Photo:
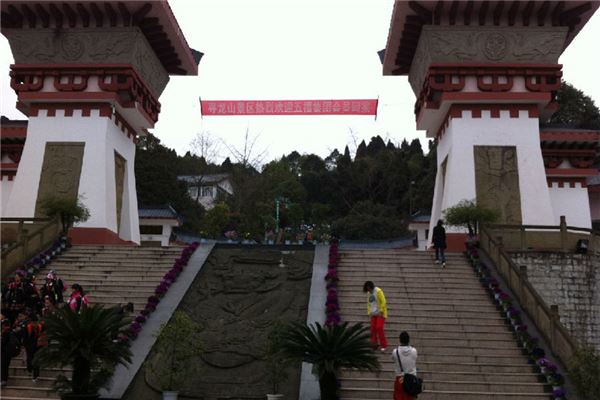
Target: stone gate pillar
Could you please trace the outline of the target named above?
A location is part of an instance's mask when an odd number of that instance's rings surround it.
[[[437,140],[437,173],[431,218],[430,233],[446,209],[466,199],[500,211],[500,223],[517,224],[551,225],[555,222],[540,145],[539,121],[547,119],[556,109],[555,95],[561,84],[561,65],[557,63],[560,55],[598,7],[598,2],[580,1],[567,2],[551,1],[506,2],[502,1],[396,1],[384,61],[384,75],[407,75],[416,97],[415,112],[418,129],[426,130],[427,136]],[[462,249],[465,235],[449,233],[449,249]]]
[[[157,122],[160,106],[158,98],[169,80],[169,75],[196,75],[198,61],[187,44],[167,1],[39,2],[8,0],[1,3],[2,31],[9,41],[16,62],[11,67],[11,86],[18,95],[17,108],[29,118],[27,137],[16,176],[3,216],[31,217],[40,215],[40,201],[49,196],[79,197],[90,210],[91,218],[72,230],[74,243],[139,243],[139,222],[134,169],[135,143],[138,135],[142,135]]]

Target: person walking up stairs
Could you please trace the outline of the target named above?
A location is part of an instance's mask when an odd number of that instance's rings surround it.
[[[511,333],[462,254],[450,253],[445,255],[452,268],[443,270],[431,262],[431,255],[424,252],[393,250],[342,250],[338,273],[338,292],[342,321],[353,323],[365,322],[364,297],[360,290],[366,279],[385,284],[389,315],[386,321],[386,336],[397,338],[401,331],[410,332],[411,343],[419,352],[418,376],[423,378],[425,391],[418,396],[419,400],[523,400],[548,399],[549,395],[516,344]],[[389,353],[377,352],[382,368],[378,374],[346,370],[342,373],[340,399],[349,400],[392,399],[395,375],[393,363]]]
[[[163,247],[159,248],[120,246],[75,246],[55,259],[51,267],[59,273],[66,283],[70,283],[83,294],[82,287],[89,291],[89,301],[93,304],[102,304],[108,307],[131,303],[134,310],[143,310],[149,296],[153,295],[155,288],[165,273],[170,269],[174,261],[181,255],[182,247]],[[70,368],[49,368],[42,370],[33,383],[32,376],[27,370],[26,361],[19,356],[13,358],[10,364],[7,384],[2,389],[1,400],[26,400],[59,399],[58,394],[50,390],[58,374],[70,375]],[[37,277],[36,286],[41,288],[45,283],[48,272],[43,270]],[[81,307],[81,302],[73,301],[73,305]],[[47,307],[54,307],[52,302],[48,301]]]

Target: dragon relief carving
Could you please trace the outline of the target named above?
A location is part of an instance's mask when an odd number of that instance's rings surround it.
[[[434,57],[439,56],[454,58],[461,61],[472,60],[477,56],[477,51],[473,51],[473,35],[464,35],[460,32],[445,32],[441,33],[433,33],[430,38],[430,51],[434,53]]]
[[[134,48],[133,49],[133,63],[140,72],[140,74],[146,78],[148,84],[153,90],[158,98],[166,86],[169,80],[168,74],[150,47],[145,41],[145,39],[140,37],[140,40],[137,40]]]
[[[542,34],[516,35],[516,45],[512,55],[519,60],[546,60],[551,61],[557,59],[560,54],[564,41],[564,34],[554,34],[544,33]]]
[[[132,50],[131,33],[116,33],[109,35],[99,32],[88,35],[88,39],[94,44],[93,49],[88,54],[91,59],[95,61],[101,61],[110,59],[110,61],[117,60],[122,60],[124,57],[129,59],[129,54]]]
[[[240,396],[244,398],[263,398],[268,382],[263,362],[267,337],[274,321],[278,319],[286,321],[305,321],[306,317],[312,272],[313,253],[309,251],[286,252],[257,250],[251,251],[238,249],[223,251],[219,249],[212,253],[198,278],[182,302],[182,307],[197,321],[201,321],[204,329],[201,333],[204,349],[198,360],[202,373],[194,377],[194,383],[189,385],[189,394],[208,396]]]
[[[42,62],[47,62],[51,61],[55,58],[57,53],[56,42],[49,37],[48,36],[39,38],[39,40],[32,40],[30,35],[18,33],[7,34],[12,52],[16,63],[29,63],[33,61]]]

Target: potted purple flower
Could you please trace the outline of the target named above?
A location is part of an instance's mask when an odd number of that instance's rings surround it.
[[[555,400],[566,400],[566,391],[561,387],[553,390],[552,395]]]

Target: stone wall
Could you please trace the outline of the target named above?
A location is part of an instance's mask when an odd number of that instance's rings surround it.
[[[556,304],[559,308],[560,320],[569,331],[574,338],[581,342],[585,342],[593,345],[600,350],[600,257],[587,255],[543,252],[518,252],[511,254],[514,262],[518,265],[526,265],[529,280],[544,300],[548,306]]]
[[[190,372],[179,392],[182,397],[208,400],[227,399],[266,399],[266,394],[272,392],[264,357],[267,336],[275,320],[305,322],[307,317],[314,253],[313,249],[281,250],[265,247],[245,248],[215,247],[177,309],[185,311],[204,328],[200,333],[204,351],[190,363]],[[141,399],[160,400],[159,388],[145,368],[141,368],[122,399],[129,400]],[[288,378],[280,384],[280,392],[288,399],[299,398],[300,363],[288,368]],[[153,348],[146,361],[158,357]]]

